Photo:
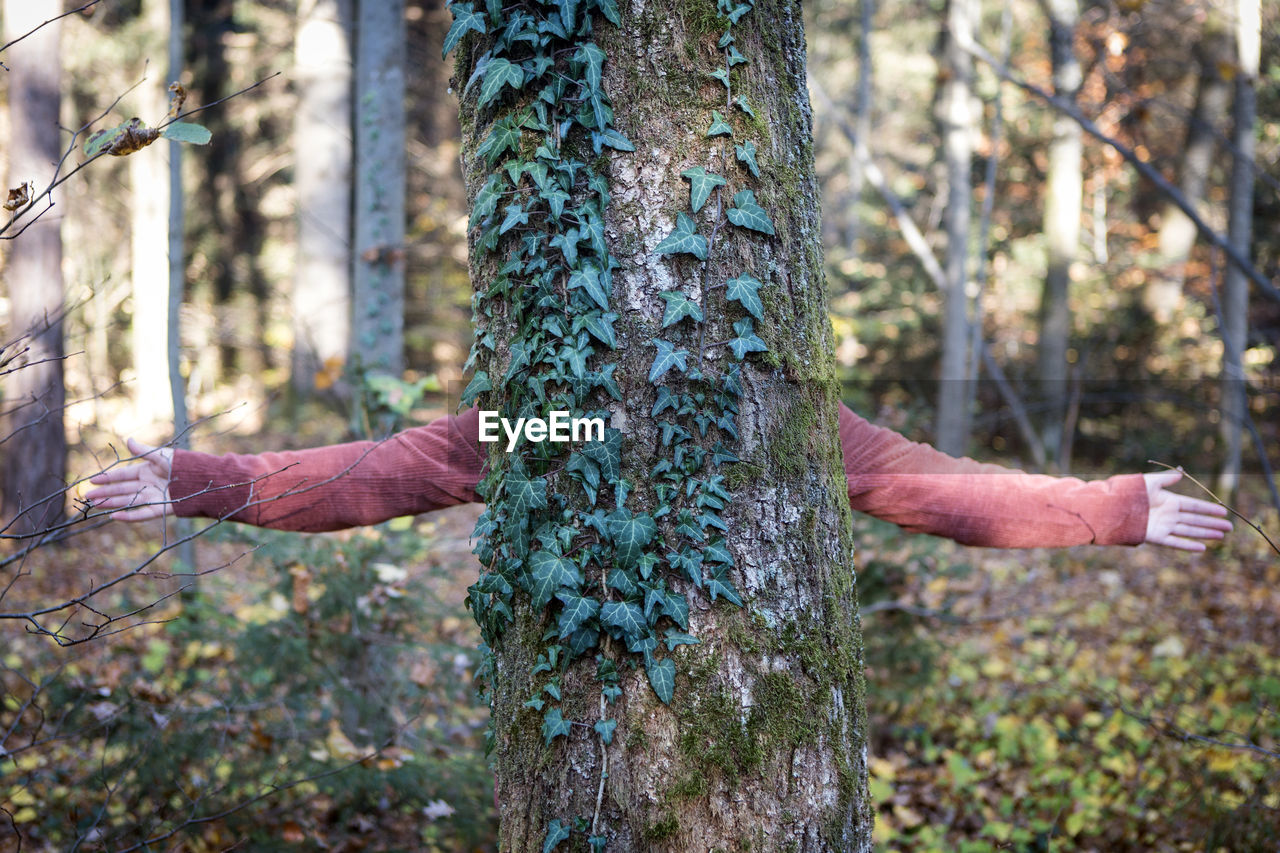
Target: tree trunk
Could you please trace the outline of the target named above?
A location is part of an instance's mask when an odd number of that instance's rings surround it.
[[[134,416],[150,426],[167,426],[174,414],[168,363],[170,263],[166,250],[169,244],[170,208],[169,159],[178,143],[155,145],[128,158],[131,185],[132,351],[133,380],[131,386]],[[145,0],[140,13],[143,23],[142,57],[148,60],[147,78],[139,90],[138,115],[149,127],[160,122],[167,113],[169,101],[164,61],[166,40],[170,30],[169,0]]]
[[[63,306],[62,251],[58,207],[5,244],[4,278],[10,301],[10,324],[5,343],[27,333],[25,365],[4,378],[3,398],[8,417],[1,441],[4,458],[3,523],[6,533],[32,533],[56,523],[63,517],[66,453],[63,414],[64,407],[62,318]],[[10,134],[7,188],[13,188],[30,181],[33,193],[42,191],[52,179],[61,153],[59,126],[61,60],[59,52],[60,25],[53,22],[5,52]],[[62,11],[57,0],[4,0],[4,41],[16,39]]]
[[[1233,139],[1237,153],[1232,165],[1230,202],[1229,239],[1232,245],[1244,258],[1251,255],[1256,120],[1257,116],[1256,91],[1260,59],[1260,0],[1237,0],[1237,43],[1239,70],[1236,76],[1233,115]],[[1226,270],[1222,302],[1223,326],[1222,415],[1221,422],[1226,451],[1218,488],[1228,499],[1239,487],[1243,437],[1247,400],[1243,362],[1248,332],[1249,282],[1237,266],[1229,265]]]
[[[970,430],[970,372],[968,362],[971,335],[967,289],[968,256],[972,199],[971,166],[976,117],[972,108],[973,61],[962,46],[973,41],[977,15],[976,3],[971,0],[948,0],[943,41],[942,91],[939,105],[948,185],[948,195],[944,218],[947,240],[946,273],[947,288],[944,294],[944,319],[936,436],[938,449],[953,455],[963,455],[967,448]]]
[[[404,265],[405,219],[405,29],[403,0],[360,0],[358,14],[354,131],[356,164],[353,341],[360,364],[373,371],[398,376],[403,372]]]
[[[352,113],[352,16],[350,0],[306,0],[300,5],[295,57],[298,103],[294,128],[294,177],[298,200],[298,255],[292,301],[294,334],[291,374],[294,391],[306,394],[320,385],[326,387],[348,358],[351,329],[351,279],[353,267],[351,248],[352,143],[350,117]]]
[[[1224,77],[1222,68],[1231,62],[1232,40],[1228,34],[1219,30],[1209,30],[1197,46],[1196,51],[1200,72],[1195,104],[1187,128],[1182,160],[1179,187],[1188,204],[1198,207],[1204,202],[1217,143],[1218,130],[1223,124],[1231,97],[1231,85]],[[1168,200],[1162,207],[1159,234],[1160,269],[1149,278],[1143,294],[1144,305],[1159,324],[1169,323],[1180,305],[1186,274],[1185,266],[1197,236],[1196,226],[1180,208]]]
[[[1047,270],[1040,308],[1040,336],[1038,354],[1038,370],[1046,404],[1043,430],[1046,452],[1050,460],[1056,460],[1059,470],[1066,469],[1068,460],[1061,458],[1060,450],[1070,443],[1064,442],[1063,429],[1067,409],[1068,349],[1071,327],[1069,296],[1071,268],[1078,255],[1083,190],[1081,128],[1067,115],[1055,115],[1053,127],[1053,139],[1050,145],[1044,217],[1044,227],[1047,250]],[[1082,82],[1082,72],[1074,51],[1074,39],[1079,15],[1078,0],[1042,0],[1049,17],[1054,89],[1056,95],[1074,101]]]
[[[471,242],[481,366],[495,387],[480,406],[543,416],[567,393],[547,359],[582,346],[573,317],[612,324],[618,345],[611,351],[595,337],[588,378],[612,361],[618,395],[597,394],[583,409],[604,411],[622,450],[617,475],[599,468],[599,498],[564,468],[585,469],[586,444],[568,454],[528,443],[520,453],[493,450],[478,554],[489,569],[469,599],[493,652],[489,682],[503,850],[536,852],[572,831],[572,850],[588,835],[610,850],[870,851],[871,818],[866,790],[864,694],[850,523],[836,424],[838,392],[827,317],[800,3],[762,0],[731,28],[732,48],[748,61],[732,67],[730,91],[709,74],[725,68],[727,49],[717,47],[728,25],[705,6],[670,0],[618,4],[619,27],[596,15],[590,36],[553,44],[563,74],[591,75],[568,61],[588,37],[604,51],[602,90],[612,102],[613,125],[636,149],[595,154],[583,123],[597,121],[603,104],[588,108],[576,82],[548,107],[580,117],[562,142],[527,126],[507,157],[484,155],[498,123],[517,121],[543,83],[479,106],[499,59],[489,57],[484,83],[465,84],[494,41],[492,33],[463,39],[453,88],[462,93],[463,166],[475,212]],[[636,634],[603,616],[607,608],[641,607],[628,573],[647,558],[625,557],[615,522],[634,513],[655,524],[645,583],[684,597],[695,645],[651,648],[643,664],[635,647],[667,624],[667,613]],[[523,158],[535,169],[543,156],[582,159],[558,227],[540,210],[504,237],[494,236],[520,203],[538,204],[528,177],[495,207],[487,201]],[[721,475],[732,496],[707,541],[726,540],[718,557],[700,551],[692,574],[671,567],[694,552],[678,521]],[[724,380],[740,364],[736,444],[723,425],[693,426],[713,405],[655,413],[655,404]],[[586,576],[545,610],[532,607],[524,561],[561,553]],[[594,595],[602,643],[564,665],[563,648],[546,658],[570,603]],[[730,357],[724,339],[744,340],[750,315],[726,298],[725,282],[749,274],[760,280],[757,334],[769,351]],[[748,189],[773,222],[774,236],[726,222],[730,205],[744,211]],[[545,225],[562,238],[582,226],[579,250],[602,261],[590,270],[548,246]],[[671,254],[670,234],[691,227],[711,244],[705,263],[691,254]],[[728,181],[698,206],[682,173],[701,168]],[[600,278],[611,278],[610,315],[580,312]],[[665,346],[688,350],[687,361],[650,383]],[[565,266],[548,279],[513,270],[512,259]],[[673,693],[665,704],[651,688],[664,666],[674,666]],[[694,450],[728,442],[739,461],[718,464]],[[601,197],[592,172],[605,176],[609,198],[598,229],[589,206]],[[760,175],[751,175],[734,148],[753,144]],[[611,520],[607,536],[590,527],[592,505]],[[707,323],[670,318],[694,304]],[[732,582],[746,606],[734,607],[720,582]],[[715,110],[734,134],[712,136]],[[620,694],[607,701],[609,674],[615,667]],[[506,9],[486,29],[515,20]],[[556,530],[567,530],[570,546],[555,542]],[[696,471],[682,481],[670,466]],[[519,368],[536,357],[548,367]],[[730,103],[737,95],[755,115]],[[615,723],[610,739],[597,733]]]

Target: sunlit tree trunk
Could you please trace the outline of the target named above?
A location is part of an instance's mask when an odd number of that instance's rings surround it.
[[[405,224],[405,29],[403,0],[361,0],[358,5],[355,110],[355,234],[353,332],[354,357],[372,371],[399,376],[403,369],[404,258]]]
[[[130,225],[132,284],[132,330],[131,337],[133,380],[130,387],[136,417],[143,423],[167,426],[174,414],[168,358],[169,323],[170,263],[168,255],[170,216],[170,164],[177,143],[154,144],[128,158],[131,186]],[[143,42],[141,56],[148,61],[146,77],[134,106],[147,126],[157,124],[167,115],[169,101],[166,76],[166,42],[170,29],[169,0],[145,0],[141,10]]]
[[[978,12],[976,0],[948,0],[943,38],[942,88],[939,106],[948,188],[944,224],[947,235],[946,273],[947,289],[944,295],[944,318],[936,438],[938,448],[955,456],[966,452],[970,429],[970,371],[968,362],[971,334],[967,292],[972,193],[971,175],[972,147],[977,119],[973,109],[973,60],[962,46],[973,41]]]
[[[3,378],[3,410],[10,413],[0,435],[0,451],[4,458],[3,525],[13,521],[5,533],[34,532],[60,520],[63,514],[63,490],[66,468],[66,446],[63,422],[64,407],[62,318],[63,306],[62,249],[58,208],[54,208],[13,240],[4,242],[4,282],[10,302],[10,321],[5,344],[27,333],[25,365]],[[59,23],[53,23],[8,49],[3,56],[8,93],[9,127],[7,188],[30,182],[34,193],[42,191],[52,179],[62,149],[59,129],[60,87]],[[15,39],[60,13],[62,4],[53,0],[4,0],[4,41]]]
[[[1066,115],[1055,115],[1053,126],[1053,138],[1049,148],[1047,184],[1044,213],[1044,227],[1047,252],[1047,269],[1040,309],[1040,334],[1038,354],[1038,375],[1046,404],[1043,431],[1046,454],[1064,469],[1068,460],[1060,458],[1059,450],[1064,447],[1063,425],[1067,409],[1068,349],[1071,327],[1069,295],[1072,264],[1077,260],[1080,238],[1083,184],[1082,175],[1082,133],[1078,124]],[[1078,0],[1042,0],[1049,22],[1054,90],[1061,97],[1074,100],[1082,83],[1082,72],[1074,51],[1074,40],[1079,15]]]
[[[298,101],[294,129],[294,178],[298,201],[298,232],[297,263],[292,301],[294,343],[291,372],[294,390],[305,393],[319,384],[326,387],[348,359],[351,328],[351,218],[352,174],[351,103],[353,62],[351,0],[305,0],[300,4],[295,60]]]
[[[1233,140],[1237,149],[1231,176],[1229,239],[1238,252],[1246,258],[1251,255],[1255,141],[1257,112],[1256,91],[1260,58],[1260,0],[1237,0],[1237,43],[1239,71],[1236,76],[1233,112]],[[1222,427],[1226,448],[1219,484],[1221,491],[1231,494],[1238,488],[1241,469],[1242,443],[1247,401],[1242,358],[1248,334],[1249,281],[1235,265],[1229,265],[1225,274],[1222,301],[1224,349],[1222,379]]]
[[[772,362],[745,361],[738,452],[726,534],[745,608],[715,602],[675,574],[663,576],[690,601],[690,630],[701,642],[675,652],[675,698],[663,705],[649,687],[643,668],[622,667],[622,694],[608,712],[618,723],[607,748],[590,727],[602,701],[594,659],[579,659],[559,678],[563,715],[589,724],[545,745],[541,717],[525,704],[544,682],[533,667],[547,623],[524,604],[497,644],[492,702],[502,850],[542,851],[549,820],[582,816],[618,851],[870,851],[871,815],[866,791],[864,690],[845,483],[836,431],[838,396],[823,272],[801,5],[793,0],[761,0],[733,27],[734,45],[751,62],[734,72],[734,94],[744,96],[760,120],[725,106],[725,91],[690,64],[696,56],[714,70],[722,27],[695,24],[692,5],[678,0],[618,4],[620,28],[598,20],[591,36],[605,54],[603,86],[612,102],[616,126],[637,149],[592,159],[608,177],[610,197],[602,228],[610,255],[620,263],[611,280],[619,349],[609,352],[623,401],[613,404],[612,424],[623,433],[622,475],[636,485],[631,505],[653,512],[657,502],[647,472],[668,453],[652,413],[657,390],[647,379],[663,314],[660,292],[706,293],[700,264],[654,251],[690,204],[690,185],[680,173],[699,165],[753,189],[777,229],[774,238],[722,229],[708,261],[707,286],[753,269],[768,297],[759,330],[772,351]],[[489,173],[477,149],[508,109],[477,110],[477,85],[462,102],[464,175],[473,200]],[[495,333],[495,368],[511,357],[499,306],[477,333]],[[487,45],[465,40],[454,88],[460,91]],[[485,293],[498,275],[493,256],[472,255],[473,284]],[[760,178],[734,164],[733,141],[755,140]],[[722,110],[741,137],[707,139],[713,109]],[[713,198],[698,216],[705,237],[718,203]],[[484,406],[503,406],[511,391],[499,384]],[[706,342],[728,330],[732,318],[716,316]],[[707,366],[719,371],[726,363],[715,355]]]
[[[1224,122],[1231,97],[1231,85],[1224,77],[1223,70],[1231,61],[1232,40],[1227,33],[1215,28],[1206,33],[1196,49],[1200,72],[1195,104],[1188,123],[1180,171],[1179,187],[1188,204],[1199,207],[1205,198],[1217,143],[1217,135]],[[1162,206],[1159,236],[1160,268],[1149,279],[1143,294],[1144,305],[1158,323],[1167,323],[1172,319],[1181,302],[1186,273],[1186,264],[1197,235],[1196,226],[1182,210],[1170,201]]]

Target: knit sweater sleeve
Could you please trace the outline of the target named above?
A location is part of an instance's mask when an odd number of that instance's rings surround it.
[[[1094,482],[1025,473],[965,458],[956,458],[869,423],[841,405],[839,424],[851,507],[911,531],[938,535],[968,545],[1009,548],[1066,546],[1082,544],[1137,545],[1145,540],[1148,506],[1146,487],[1141,474],[1117,476]]]
[[[227,519],[263,527],[311,532],[350,528],[479,500],[475,490],[485,463],[478,446],[478,410],[472,409],[460,415],[440,418],[425,426],[410,429],[379,442],[363,441],[292,452],[213,455],[181,450],[175,451],[169,489],[177,516]]]

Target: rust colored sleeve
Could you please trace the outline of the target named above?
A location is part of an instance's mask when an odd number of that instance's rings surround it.
[[[479,500],[475,492],[484,462],[478,443],[478,410],[472,409],[458,416],[441,417],[426,426],[410,429],[379,442],[363,441],[292,452],[214,455],[181,450],[175,451],[169,492],[178,516],[220,518],[271,528],[311,532],[350,528]]]
[[[1076,544],[1137,545],[1145,539],[1148,508],[1146,485],[1140,474],[1118,476],[1094,482],[1025,473],[969,459],[951,457],[927,445],[913,442],[893,431],[872,425],[841,405],[839,424],[851,507],[898,525],[906,530],[942,536],[967,545],[1010,548],[1071,546]]]

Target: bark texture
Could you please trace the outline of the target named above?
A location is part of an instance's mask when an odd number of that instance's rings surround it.
[[[612,404],[612,426],[623,432],[623,474],[636,484],[635,505],[653,507],[646,474],[662,451],[651,412],[656,392],[646,379],[663,313],[662,291],[679,290],[700,301],[703,290],[747,269],[764,283],[765,320],[757,330],[771,351],[745,366],[738,427],[742,440],[727,476],[735,497],[725,513],[744,608],[714,602],[679,578],[667,581],[690,599],[690,631],[702,642],[674,653],[677,671],[674,701],[663,706],[650,689],[642,669],[624,671],[624,693],[609,713],[620,721],[607,752],[608,773],[599,800],[599,829],[613,850],[869,851],[871,819],[866,791],[864,693],[850,526],[836,425],[838,398],[823,274],[800,3],[763,0],[733,29],[737,48],[752,61],[734,70],[734,94],[746,96],[758,118],[725,108],[725,88],[708,75],[724,58],[715,45],[723,31],[710,2],[638,0],[621,6],[621,29],[598,20],[593,39],[606,51],[605,82],[621,130],[637,148],[602,161],[613,198],[604,218],[610,252],[622,265],[613,276],[613,310],[618,312],[617,378],[625,402]],[[502,847],[514,851],[540,850],[548,820],[595,813],[603,763],[601,740],[585,726],[545,747],[538,713],[522,706],[541,684],[531,673],[545,624],[521,611],[496,651],[493,703]],[[725,226],[716,237],[707,276],[691,256],[659,256],[653,249],[673,228],[678,210],[687,210],[690,187],[679,173],[699,165],[753,189],[778,231],[774,238]],[[587,659],[561,678],[564,717],[591,722],[599,717],[595,664]],[[475,149],[502,110],[476,114],[474,90],[462,102],[464,172],[472,198],[486,175]],[[753,139],[760,151],[758,180],[737,169],[731,141],[704,138],[715,108],[732,121],[737,140]],[[455,88],[461,89],[484,46],[474,39],[461,50]],[[494,265],[471,257],[476,289],[485,289]],[[707,331],[707,342],[728,337],[730,318],[718,317]],[[705,235],[719,206],[714,196],[696,217]],[[708,351],[707,367],[721,369],[726,356],[723,347]]]
[[[27,334],[25,365],[4,378],[3,408],[9,414],[0,441],[5,462],[3,500],[5,533],[32,533],[62,519],[66,453],[63,419],[64,404],[62,318],[63,308],[62,247],[57,210],[34,222],[14,240],[5,242],[4,281],[10,301],[11,322],[2,340],[5,345]],[[59,117],[60,95],[59,23],[50,24],[11,48],[5,54],[10,127],[8,188],[30,181],[33,194],[42,191],[51,181],[60,153]],[[49,0],[6,0],[4,7],[4,41],[16,39],[62,11],[60,3]]]

